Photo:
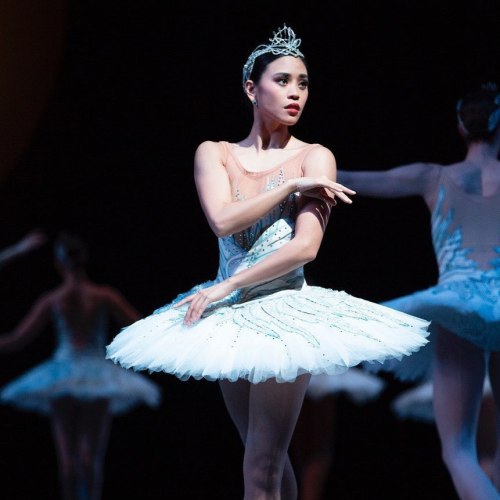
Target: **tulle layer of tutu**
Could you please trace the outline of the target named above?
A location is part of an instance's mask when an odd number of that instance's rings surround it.
[[[343,394],[350,400],[357,404],[365,404],[377,398],[385,388],[385,381],[380,377],[367,373],[363,370],[358,368],[351,368],[343,373],[334,375],[323,374],[312,376],[306,392],[306,396],[314,400],[319,400],[327,396]]]
[[[255,384],[272,378],[280,382],[291,382],[302,373],[321,374],[339,374],[365,360],[381,361],[391,358],[399,359],[414,352],[426,344],[428,321],[349,295],[344,292],[306,285],[301,290],[286,290],[246,302],[230,304],[224,302],[213,308],[193,326],[184,325],[183,320],[187,307],[174,308],[170,305],[122,330],[107,348],[107,357],[126,368],[138,370],[163,371],[174,375],[183,380],[190,378],[211,380],[226,379],[233,381],[244,378]]]
[[[72,358],[52,358],[38,365],[5,386],[0,393],[0,402],[12,405],[19,408],[45,414],[50,413],[51,403],[54,399],[67,396],[84,401],[91,401],[99,399],[108,399],[110,403],[110,411],[114,414],[123,413],[140,404],[156,407],[160,403],[161,395],[160,388],[146,377],[126,370],[101,357],[93,356],[80,356]]]
[[[433,385],[432,380],[428,380],[416,386],[401,393],[393,402],[391,406],[396,415],[401,419],[406,419],[429,423],[433,423],[435,419],[433,404]],[[488,377],[486,377],[483,389],[483,397],[491,397],[492,393],[491,385]]]
[[[500,350],[500,278],[498,274],[485,273],[485,274],[461,280],[456,279],[443,282],[428,289],[385,303],[385,305],[428,319],[485,350],[492,351]]]

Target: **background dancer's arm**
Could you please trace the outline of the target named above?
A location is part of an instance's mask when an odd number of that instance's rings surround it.
[[[293,192],[300,192],[311,197],[330,198],[337,198],[347,203],[352,203],[346,194],[355,194],[352,190],[340,185],[321,173],[321,169],[317,169],[317,175],[312,172],[305,177],[291,179],[274,189],[242,201],[233,201],[229,180],[223,162],[221,146],[216,143],[206,141],[198,147],[195,157],[195,180],[201,205],[211,228],[218,237],[229,235],[245,229],[252,225]]]
[[[104,300],[108,307],[112,319],[120,326],[126,326],[140,319],[141,315],[125,298],[119,291],[109,286],[103,287]]]
[[[360,195],[364,196],[382,198],[394,198],[412,196],[425,196],[433,190],[437,184],[440,170],[436,165],[425,163],[415,163],[396,167],[382,171],[354,171],[338,170],[337,176],[337,180],[348,185]]]
[[[37,229],[30,232],[19,241],[16,243],[0,251],[0,268],[8,264],[22,256],[36,249],[44,244],[47,239],[45,234],[41,229]]]

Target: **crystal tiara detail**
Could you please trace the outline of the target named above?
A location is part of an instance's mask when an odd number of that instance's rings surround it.
[[[290,55],[296,57],[304,57],[303,53],[298,48],[301,43],[301,39],[297,37],[292,29],[284,24],[282,28],[275,32],[273,32],[273,36],[268,40],[272,43],[258,45],[248,58],[243,68],[243,86],[250,76],[252,72],[254,64],[256,58],[265,53],[271,53],[275,55]]]

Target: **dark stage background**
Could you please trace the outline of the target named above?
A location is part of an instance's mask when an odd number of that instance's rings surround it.
[[[204,139],[238,141],[248,133],[251,117],[240,88],[241,67],[250,51],[285,21],[301,36],[311,75],[310,102],[295,133],[306,141],[323,143],[334,151],[340,169],[382,169],[419,160],[449,163],[461,158],[465,151],[454,126],[454,103],[463,92],[487,80],[500,81],[499,9],[497,1],[466,1],[462,8],[455,1],[393,1],[278,2],[102,1],[78,0],[35,2],[2,1],[0,9],[13,20],[4,47],[5,75],[19,75],[17,85],[5,86],[2,132],[0,202],[1,247],[9,246],[34,227],[43,227],[52,238],[61,228],[79,233],[91,245],[90,277],[118,288],[145,315],[196,283],[214,277],[217,265],[216,239],[209,230],[198,203],[192,177],[192,157],[197,144]],[[241,448],[215,384],[203,381],[180,382],[168,374],[150,376],[163,387],[164,399],[160,410],[140,408],[115,420],[106,461],[104,499],[241,499]],[[431,285],[436,277],[425,206],[419,199],[380,201],[358,197],[353,205],[336,207],[318,259],[306,268],[311,283],[343,290],[373,301],[389,299]],[[387,407],[392,397],[406,386],[387,378],[388,388],[380,400],[360,408],[343,399],[339,400],[335,457],[327,498],[346,499],[456,499],[441,460],[434,426],[396,420]],[[0,467],[3,499],[58,499],[55,457],[47,418],[0,406]],[[1,271],[2,332],[13,328],[40,294],[58,283],[49,245]],[[1,356],[0,383],[5,384],[51,354],[55,342],[50,329],[21,352]]]

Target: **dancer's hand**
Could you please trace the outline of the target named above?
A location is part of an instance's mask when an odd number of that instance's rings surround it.
[[[317,178],[313,177],[302,177],[294,180],[298,191],[305,196],[314,197],[332,204],[336,204],[335,197],[346,203],[351,204],[352,200],[347,195],[355,195],[356,192],[347,187],[333,181],[326,176],[322,176]]]
[[[222,299],[234,291],[234,287],[230,283],[228,279],[211,286],[200,290],[196,293],[186,297],[174,305],[174,307],[179,307],[185,304],[189,304],[189,307],[184,318],[184,324],[191,325],[200,319],[203,313],[210,304]]]
[[[39,229],[34,229],[36,230],[31,231],[25,236],[15,245],[16,251],[19,255],[25,254],[41,246],[46,243],[47,237],[43,231]]]

